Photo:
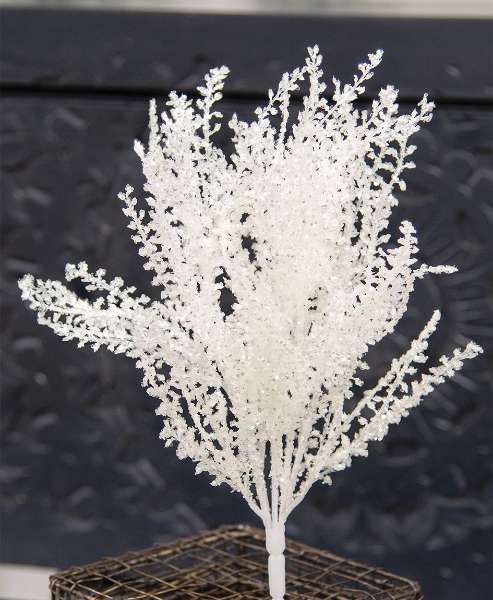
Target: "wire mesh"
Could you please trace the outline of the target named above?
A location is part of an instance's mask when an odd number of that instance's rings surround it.
[[[264,532],[242,525],[225,527],[166,545],[127,554],[60,572],[50,578],[50,587],[53,600],[269,600],[267,558]],[[287,588],[286,600],[422,600],[423,596],[417,583],[372,567],[339,557],[325,551],[318,550],[288,539],[286,554]]]

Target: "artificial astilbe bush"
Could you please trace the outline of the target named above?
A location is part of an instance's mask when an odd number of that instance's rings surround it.
[[[396,204],[395,189],[405,190],[403,171],[414,166],[409,158],[416,148],[407,141],[430,118],[433,106],[425,96],[411,114],[398,114],[397,89],[384,87],[368,111],[353,106],[382,57],[381,51],[369,55],[352,84],[342,85],[335,79],[332,101],[327,101],[317,46],[309,50],[305,66],[283,76],[276,91],[269,91],[268,104],[256,110],[253,123],[230,119],[234,151],[228,158],[212,141],[222,115],[215,110],[228,70],[224,67],[210,71],[196,101],[172,92],[160,120],[153,101],[150,108],[150,141],[147,149],[137,141],[135,148],[143,163],[146,208],[141,208],[130,186],[120,196],[138,249],[160,292],[160,301],[138,295],[119,278],[108,279],[103,269],[91,272],[85,262],[67,265],[66,280],[80,279],[97,298],[83,300],[58,281],[42,281],[27,274],[20,282],[23,298],[29,301],[39,320],[65,339],[124,354],[135,360],[149,394],[161,401],[157,413],[165,420],[161,435],[167,445],[175,444],[178,457],[196,460],[197,470],[211,473],[214,484],[226,483],[243,496],[266,527],[272,597],[278,600],[284,596],[284,524],[289,514],[318,479],[330,484],[332,473],[348,467],[355,456],[366,456],[369,441],[379,440],[435,387],[481,350],[472,342],[418,376],[417,365],[426,361],[427,343],[441,316],[436,310],[417,338],[373,388],[363,390],[360,376],[368,349],[393,330],[404,313],[416,280],[430,273],[452,273],[453,267],[416,264],[417,242],[412,224],[403,221],[398,239],[392,240],[387,230],[392,209]],[[291,96],[305,79],[309,87],[297,116],[289,111]]]

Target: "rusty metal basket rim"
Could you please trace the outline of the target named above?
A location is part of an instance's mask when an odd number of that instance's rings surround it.
[[[80,597],[76,590],[77,580],[68,585],[65,580],[99,570],[101,567],[108,568],[116,563],[130,567],[134,567],[144,560],[159,556],[160,557],[171,556],[176,553],[193,547],[198,542],[207,543],[209,537],[213,542],[218,536],[227,535],[230,540],[239,540],[243,538],[249,538],[259,542],[265,543],[265,532],[253,526],[242,524],[226,525],[172,541],[157,544],[145,550],[133,550],[117,556],[106,556],[94,562],[83,565],[74,566],[54,574],[49,579],[49,588],[54,598],[57,591],[72,592]],[[397,588],[392,592],[414,592],[417,600],[422,600],[421,589],[417,582],[374,566],[341,557],[328,551],[312,547],[292,539],[288,538],[286,555],[289,559],[290,552],[295,554],[294,558],[305,554],[327,560],[328,559],[356,569],[367,568],[375,571],[380,576],[391,578],[397,583],[402,584],[402,587]]]

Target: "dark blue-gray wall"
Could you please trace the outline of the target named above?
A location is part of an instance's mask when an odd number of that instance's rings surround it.
[[[192,90],[209,67],[227,63],[232,69],[222,109],[226,117],[235,111],[247,119],[282,72],[301,63],[306,46],[318,41],[325,56],[325,72],[347,78],[367,52],[383,46],[386,56],[366,96],[371,99],[378,87],[391,82],[401,89],[406,112],[426,90],[439,104],[433,122],[415,137],[417,170],[408,173],[409,191],[402,195],[396,219],[409,218],[415,223],[421,243],[420,259],[431,264],[452,263],[461,269],[455,276],[429,278],[419,285],[397,333],[372,355],[377,373],[439,306],[445,316],[430,348],[433,359],[472,338],[488,351],[430,397],[363,460],[336,476],[334,487],[315,486],[290,520],[287,533],[299,540],[384,567],[420,581],[429,600],[483,600],[491,595],[490,566],[493,513],[491,499],[491,236],[493,221],[491,23],[472,21],[251,17],[6,10],[2,12],[1,129],[2,294],[1,561],[67,566],[227,523],[255,521],[243,501],[223,488],[210,488],[206,476],[194,477],[192,464],[180,461],[157,439],[160,428],[153,399],[147,398],[132,364],[124,358],[74,348],[36,324],[34,315],[21,304],[16,281],[25,271],[53,278],[62,278],[64,263],[84,259],[154,294],[129,236],[116,194],[128,183],[140,186],[139,163],[131,148],[134,138],[146,139],[147,98],[163,98],[170,89]],[[226,127],[218,135],[225,144]]]

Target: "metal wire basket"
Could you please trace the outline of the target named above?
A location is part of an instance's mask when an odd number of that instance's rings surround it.
[[[265,533],[247,526],[231,526],[204,533],[195,537],[179,540],[174,543],[99,561],[88,565],[73,568],[50,577],[51,600],[218,600],[269,600]],[[286,600],[422,600],[423,596],[417,583],[372,567],[361,564],[288,540],[286,555],[287,589]]]

